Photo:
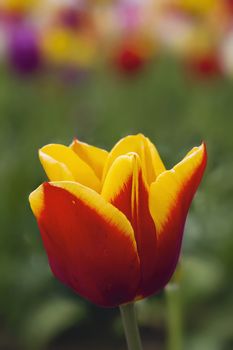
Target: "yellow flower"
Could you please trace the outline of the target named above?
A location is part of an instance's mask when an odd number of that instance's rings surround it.
[[[31,9],[36,3],[36,1],[34,0],[2,0],[0,6],[1,9],[12,12],[23,12]]]
[[[96,44],[93,38],[83,33],[74,32],[68,28],[62,27],[51,28],[44,33],[41,44],[44,55],[47,60],[51,62],[59,65],[64,64],[69,64],[73,66],[86,67],[92,65],[95,58],[96,50]]]
[[[205,14],[214,9],[217,4],[217,0],[175,0],[175,3],[180,6],[185,10],[201,14]]]
[[[166,170],[155,147],[149,139],[140,134],[126,137],[119,141],[110,152],[80,142],[76,140],[68,147],[62,145],[52,144],[43,147],[39,152],[40,160],[51,182],[44,183],[30,195],[30,203],[37,220],[52,271],[58,279],[84,297],[99,305],[111,307],[146,297],[157,292],[167,284],[175,269],[180,251],[184,226],[190,204],[204,173],[207,157],[205,145],[193,148],[172,170]]]

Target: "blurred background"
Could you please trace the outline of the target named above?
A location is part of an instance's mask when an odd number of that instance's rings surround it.
[[[205,140],[208,148],[209,159],[207,172],[193,203],[187,222],[179,274],[180,288],[175,304],[168,306],[165,292],[138,303],[138,315],[145,350],[167,350],[168,314],[175,311],[183,325],[183,350],[233,350],[233,283],[232,279],[233,259],[233,136],[233,1],[229,0],[67,0],[0,0],[0,171],[1,189],[0,212],[0,350],[61,350],[126,349],[123,331],[117,309],[100,309],[73,294],[51,276],[37,226],[28,204],[28,194],[46,179],[37,156],[38,148],[48,143],[69,144],[74,137],[109,150],[119,138],[128,134],[142,132],[155,143],[167,167],[172,167],[194,146]]]

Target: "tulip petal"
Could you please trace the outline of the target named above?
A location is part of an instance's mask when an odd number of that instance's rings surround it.
[[[79,157],[81,159],[92,168],[98,178],[101,180],[105,163],[108,155],[107,151],[88,144],[75,139],[71,145],[70,146],[70,147]]]
[[[105,167],[104,172],[104,178],[116,158],[122,155],[126,154],[130,152],[134,152],[138,154],[141,160],[142,167],[145,178],[148,183],[149,184],[155,180],[157,176],[165,170],[164,166],[158,152],[155,147],[150,141],[150,140],[141,134],[136,135],[131,135],[124,138],[119,141],[113,148],[109,154]]]
[[[76,181],[80,183],[97,191],[100,191],[100,181],[95,174],[88,164],[87,164],[70,148],[63,145],[57,144],[50,144],[45,146],[39,150],[39,157],[42,165],[50,181]]]
[[[171,170],[165,172],[158,177],[155,182],[151,184],[149,198],[149,207],[156,226],[157,238],[157,246],[156,263],[158,267],[154,277],[154,281],[151,282],[151,294],[161,289],[168,282],[174,271],[178,260],[181,246],[184,227],[188,211],[193,197],[202,178],[206,166],[207,156],[206,148],[203,143],[200,147],[196,147],[188,153],[186,157]],[[143,296],[150,295],[146,291]]]
[[[39,225],[43,241],[49,260],[51,268],[56,277],[69,286],[82,296],[101,306],[113,307],[134,299],[140,277],[140,271],[138,255],[132,227],[124,214],[107,202],[98,194],[94,191],[74,182],[56,182],[52,183],[46,183],[42,185],[30,195],[30,203]]]
[[[141,290],[147,290],[149,287],[148,283],[150,283],[156,267],[154,264],[156,249],[156,232],[154,223],[149,211],[149,201],[148,186],[143,177],[140,159],[136,153],[128,153],[127,155],[119,156],[113,163],[105,179],[102,190],[101,196],[111,203],[127,216],[128,219],[131,223],[134,230],[135,237],[137,244],[137,248],[140,261],[141,275],[141,280],[139,289],[137,295],[141,295]]]

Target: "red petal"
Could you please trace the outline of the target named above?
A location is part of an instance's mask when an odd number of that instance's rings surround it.
[[[47,252],[51,268],[57,278],[80,294],[98,305],[112,307],[130,301],[134,299],[140,276],[138,258],[132,228],[125,216],[95,192],[77,183],[62,182],[58,183],[45,184],[31,195],[30,201],[34,212],[37,217],[44,245]]]

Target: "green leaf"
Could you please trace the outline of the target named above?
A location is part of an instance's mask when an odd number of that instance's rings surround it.
[[[37,306],[27,319],[23,326],[23,341],[28,349],[41,349],[60,333],[74,324],[78,324],[83,318],[85,314],[84,307],[76,302],[63,298],[55,298],[57,299],[47,300],[43,303]]]

